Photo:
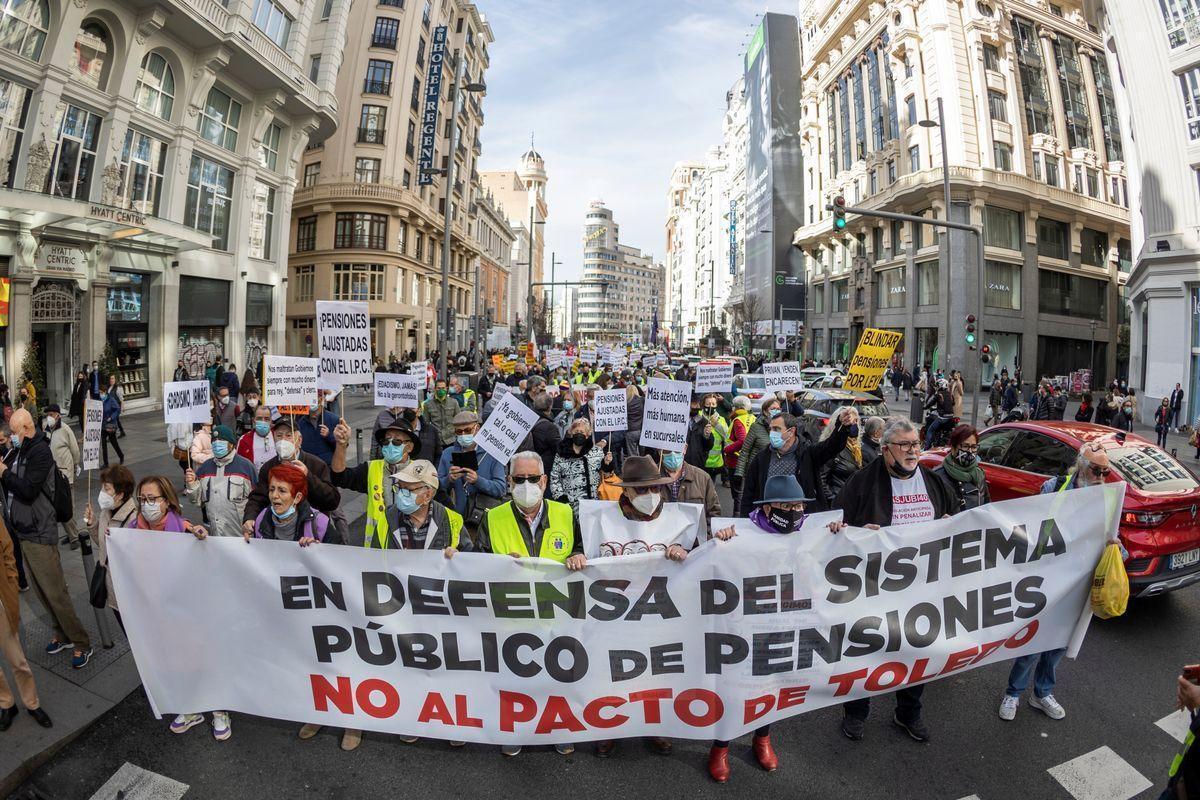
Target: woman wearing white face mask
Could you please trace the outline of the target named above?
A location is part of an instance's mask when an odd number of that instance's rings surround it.
[[[133,474],[124,465],[114,465],[100,471],[101,488],[94,503],[99,510],[98,514],[89,500],[84,512],[84,522],[93,543],[97,547],[99,565],[107,567],[107,536],[112,529],[130,527],[138,511],[137,503],[134,496],[135,484]],[[106,606],[112,609],[118,622],[124,631],[110,572],[106,577],[107,591]]]

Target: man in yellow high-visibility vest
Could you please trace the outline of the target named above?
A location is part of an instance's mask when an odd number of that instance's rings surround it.
[[[485,514],[478,533],[478,547],[480,551],[519,558],[534,555],[562,563],[570,570],[580,570],[586,566],[578,522],[569,504],[543,499],[548,481],[541,458],[535,451],[517,452],[510,461],[508,481],[512,500],[492,508]],[[559,743],[554,746],[560,754],[569,755],[575,751],[571,743]],[[501,752],[506,756],[515,756],[521,752],[519,745],[504,745]]]

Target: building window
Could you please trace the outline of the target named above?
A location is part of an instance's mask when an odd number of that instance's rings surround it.
[[[1052,43],[1058,68],[1059,79],[1063,102],[1063,109],[1070,147],[1092,149],[1090,121],[1086,96],[1075,41],[1069,37],[1059,33]]]
[[[391,18],[382,17],[376,19],[372,37],[371,46],[394,50],[396,49],[398,34],[399,20]]]
[[[1060,187],[1059,164],[1059,159],[1055,156],[1046,155],[1044,159],[1046,183],[1051,186]]]
[[[1106,233],[1086,228],[1083,228],[1080,233],[1081,249],[1081,264],[1102,268],[1107,266],[1108,250],[1108,237]]]
[[[896,181],[897,177],[896,163],[894,159],[889,159],[887,162],[887,168],[888,184],[889,186]]]
[[[1020,264],[986,260],[985,307],[1009,310],[1021,310],[1021,286],[1022,268]]]
[[[905,308],[906,302],[905,267],[897,267],[876,272],[876,308],[881,310],[888,309]]]
[[[354,178],[356,183],[378,183],[380,175],[380,159],[358,157],[355,161],[355,169]]]
[[[380,144],[384,143],[386,112],[386,107],[382,106],[364,104],[361,109],[357,140],[359,143]]]
[[[840,114],[842,169],[849,169],[854,161],[851,145],[850,102],[848,79],[844,75],[838,82],[839,92],[838,90]]]
[[[1033,23],[1026,19],[1014,16],[1012,22],[1012,30],[1024,98],[1027,128],[1026,135],[1032,135],[1036,133],[1052,134],[1052,118],[1048,91],[1041,53],[1040,39]]]
[[[414,256],[417,261],[422,261],[424,254],[424,235],[418,231],[415,236],[415,245]]]
[[[275,210],[276,189],[256,180],[251,200],[251,207],[249,225],[249,255],[254,258],[271,259]]]
[[[1067,260],[1069,256],[1069,229],[1067,223],[1061,222],[1044,217],[1039,217],[1037,221],[1037,241],[1038,255],[1063,260]]]
[[[939,301],[939,263],[935,260],[922,262],[916,265],[917,273],[918,306],[925,306],[938,305]]]
[[[425,54],[426,40],[422,36],[418,42],[416,54],[416,65],[418,69],[423,69],[425,65]]]
[[[329,19],[331,15],[333,3],[333,0],[324,0],[323,6],[320,18],[321,22]]]
[[[1022,249],[1022,225],[1020,213],[1009,209],[986,205],[983,213],[985,246],[1019,251]]]
[[[175,91],[173,73],[163,56],[157,53],[148,53],[143,60],[135,88],[134,103],[140,110],[169,121],[171,116]]]
[[[1118,251],[1118,272],[1128,274],[1132,271],[1132,258],[1131,243],[1129,239],[1118,239],[1117,247]]]
[[[1189,139],[1194,140],[1200,139],[1200,67],[1194,67],[1179,75],[1179,80],[1185,106],[1185,112],[1187,120],[1187,128]]]
[[[382,250],[387,249],[387,216],[380,214],[358,213],[338,213],[336,217],[335,248],[375,249]]]
[[[869,174],[870,195],[874,195],[879,191],[878,182],[878,170],[872,169]],[[809,222],[812,222],[811,218]]]
[[[74,45],[74,57],[72,61],[76,79],[85,86],[101,90],[105,89],[110,61],[111,38],[106,27],[92,18],[83,22],[78,31]]]
[[[817,283],[813,285],[813,290],[812,294],[813,298],[812,311],[817,314],[824,313],[824,308],[825,286],[823,283]]]
[[[867,76],[869,93],[871,100],[871,114],[873,146],[876,151],[881,150],[884,145],[885,136],[884,125],[884,108],[882,100],[882,93],[878,49],[872,48],[867,51]]]
[[[265,133],[259,151],[259,161],[260,165],[272,171],[277,171],[279,144],[282,132],[281,125],[272,122]]]
[[[1098,199],[1100,195],[1098,170],[1089,167],[1086,171],[1086,186],[1088,196]]]
[[[297,229],[296,252],[306,252],[315,250],[316,244],[317,216],[310,216],[297,219]]]
[[[989,107],[991,119],[995,121],[1007,122],[1006,96],[1002,93],[994,90],[989,90],[988,95]]]
[[[11,189],[14,184],[17,159],[20,152],[30,97],[32,93],[28,88],[4,79],[0,77],[0,186]]]
[[[861,63],[856,60],[852,66],[853,84],[854,115],[856,132],[856,159],[861,160],[866,158],[867,152],[867,130],[865,109],[863,72]]]
[[[167,143],[130,128],[126,134],[120,167],[122,184],[121,189],[122,206],[150,216],[158,216],[162,185],[165,171]]]
[[[232,208],[234,170],[193,154],[189,171],[184,220],[185,225],[211,235],[214,240],[213,247],[222,250],[228,249],[228,225]]]
[[[917,115],[917,108],[915,95],[909,95],[905,100],[907,115],[907,123],[910,127],[914,125],[918,122]]]
[[[831,283],[832,299],[833,301],[831,310],[836,313],[841,312],[847,312],[849,304],[849,283],[848,279],[842,279]]]
[[[315,84],[318,80],[321,63],[321,55],[312,55],[310,59],[309,79]]]
[[[983,53],[984,65],[986,70],[1000,72],[1000,57],[998,49],[993,45],[984,43],[983,48]]]
[[[253,11],[253,23],[261,30],[276,44],[286,51],[291,29],[292,19],[281,7],[271,0],[255,0]]]
[[[402,188],[411,188],[411,171],[407,169],[403,170],[402,183]]]
[[[1196,19],[1200,14],[1200,5],[1194,0],[1159,0],[1158,4],[1167,30],[1170,48],[1174,49],[1196,41],[1198,32],[1195,26]],[[1188,30],[1191,26],[1190,35]]]
[[[209,92],[198,122],[198,132],[203,139],[231,151],[236,149],[242,105],[214,86]]]
[[[50,14],[47,0],[35,0],[31,2],[22,2],[22,0],[7,0],[0,5],[0,48],[34,61],[39,61],[48,31]]]
[[[381,6],[391,7],[403,9],[404,7],[404,0],[379,0],[378,4]]]
[[[48,191],[53,195],[82,200],[88,200],[90,185],[96,163],[96,149],[101,121],[99,116],[75,106],[63,104],[59,108],[59,119],[52,163],[48,178]]]
[[[902,234],[904,223],[900,221],[891,221],[891,257],[896,258],[906,253]]]
[[[1095,85],[1101,125],[1101,133],[1105,147],[1105,153],[1109,161],[1123,161],[1123,149],[1120,125],[1116,109],[1114,91],[1105,58],[1100,54],[1090,60]]]
[[[994,159],[996,169],[1004,171],[1012,171],[1012,150],[1011,145],[997,141],[994,145]]]
[[[359,301],[384,300],[385,266],[380,264],[334,264],[334,300]]]
[[[315,186],[319,180],[321,169],[321,162],[318,161],[304,165],[302,184],[304,188]]]
[[[363,89],[364,94],[390,95],[393,66],[393,62],[387,60],[369,59]]]
[[[292,288],[294,302],[305,302],[312,301],[314,296],[315,266],[311,265],[301,265],[294,268]]]
[[[1105,320],[1109,281],[1093,279],[1057,271],[1042,269],[1038,271],[1039,281],[1039,309],[1041,313],[1088,319]]]
[[[415,145],[416,127],[415,122],[409,119],[408,123],[406,143],[406,154],[408,158],[413,158],[415,154]]]
[[[910,172],[917,172],[921,170],[921,166],[919,146],[913,146],[908,149],[909,165]]]
[[[838,150],[837,109],[836,91],[832,89],[827,93],[827,138],[830,160],[830,175],[836,175],[839,169]]]

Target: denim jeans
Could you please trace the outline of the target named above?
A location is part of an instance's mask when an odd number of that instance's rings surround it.
[[[1028,686],[1031,673],[1034,679],[1034,693],[1036,697],[1042,698],[1053,693],[1056,680],[1056,667],[1066,651],[1065,647],[1036,654],[1019,657],[1014,662],[1008,680],[1007,695],[1018,698]]]

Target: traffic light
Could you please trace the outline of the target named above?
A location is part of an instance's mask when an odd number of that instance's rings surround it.
[[[981,362],[984,364],[988,364],[991,359],[991,349],[990,345],[984,344],[980,347],[981,357]]]
[[[834,232],[840,233],[846,228],[847,224],[845,207],[846,203],[844,196],[839,195],[834,198],[832,203],[833,223],[833,228]]]
[[[965,320],[965,340],[970,350],[975,350],[976,336],[976,328],[975,326],[976,318],[974,314],[968,314]]]

